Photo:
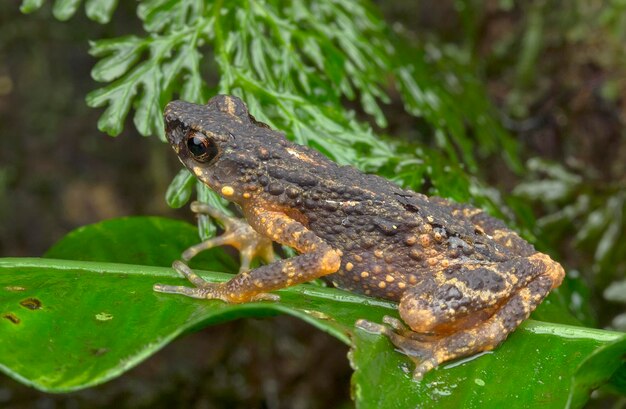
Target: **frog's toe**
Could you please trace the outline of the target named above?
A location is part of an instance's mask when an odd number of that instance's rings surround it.
[[[397,348],[405,355],[413,361],[416,366],[413,375],[413,380],[421,380],[426,373],[438,366],[440,362],[435,353],[435,344],[426,342],[422,342],[409,338],[403,336],[399,334],[394,333],[388,337],[392,343]]]
[[[172,268],[182,276],[183,276],[196,287],[175,286],[160,284],[155,284],[153,287],[154,291],[164,293],[179,294],[194,298],[203,299],[218,299],[229,302],[230,301],[224,292],[224,285],[221,283],[210,283],[208,282],[198,275],[189,267],[184,263],[180,261],[173,261]]]
[[[181,255],[182,260],[186,262],[188,262],[200,252],[200,249],[198,249],[198,244],[197,246],[191,247],[185,250]]]
[[[391,342],[407,356],[419,365],[426,365],[426,362],[430,361],[437,362],[434,359],[434,350],[435,346],[434,343],[424,342],[390,331],[387,335],[388,335]],[[436,366],[436,364],[430,368]]]
[[[251,299],[251,301],[280,301],[280,296],[275,294],[267,293],[261,293],[254,295]]]
[[[388,335],[391,331],[387,326],[376,323],[364,319],[360,319],[356,321],[355,326],[358,328],[370,333],[384,335]]]
[[[413,373],[413,378],[415,381],[419,381],[423,378],[426,373],[430,371],[436,367],[438,363],[435,359],[431,359],[427,360],[424,360],[417,364],[415,369]]]
[[[387,316],[383,316],[383,325],[362,319],[359,320],[355,323],[356,327],[371,333],[385,335],[391,339],[399,338],[400,339],[409,338],[412,333],[413,332],[399,320],[393,317]]]
[[[395,331],[399,333],[403,333],[410,330],[402,321],[394,317],[388,316],[384,316],[383,319],[383,323],[387,324],[388,325]]]
[[[364,330],[373,333],[385,335],[390,338],[397,337],[412,339],[418,338],[419,334],[415,333],[400,320],[394,317],[388,316],[383,316],[383,323],[387,325],[374,323],[363,319],[357,321],[355,325]]]
[[[186,278],[193,284],[197,287],[206,287],[211,283],[209,283],[195,273],[194,273],[192,269],[184,263],[178,260],[173,262],[172,268],[184,277]]]
[[[205,288],[190,287],[182,286],[175,286],[160,284],[156,284],[152,287],[154,291],[162,293],[179,294],[194,298],[203,299],[209,299],[220,298],[214,296],[209,289]]]

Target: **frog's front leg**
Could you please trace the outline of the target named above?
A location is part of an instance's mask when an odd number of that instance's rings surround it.
[[[428,371],[446,361],[493,349],[507,337],[531,313],[550,291],[561,283],[564,273],[562,267],[544,254],[538,253],[530,257],[517,259],[494,266],[490,269],[466,271],[461,270],[442,272],[433,278],[439,281],[435,286],[428,283],[429,278],[407,291],[401,299],[399,310],[402,318],[412,329],[407,329],[397,320],[389,318],[385,320],[389,327],[362,320],[357,322],[357,326],[366,330],[387,335],[393,344],[417,363],[413,378],[419,379]],[[499,275],[505,278],[501,283],[494,278]]]
[[[224,230],[223,234],[209,239],[186,249],[182,254],[182,260],[188,261],[202,251],[223,245],[229,245],[237,248],[240,252],[240,272],[247,271],[253,258],[259,256],[267,263],[272,263],[275,259],[273,250],[272,241],[258,233],[243,219],[232,217],[213,207],[205,203],[195,201],[190,204],[191,210],[195,213],[208,215],[215,219],[223,226]],[[179,265],[178,271],[185,274]]]
[[[224,283],[207,283],[180,262],[174,267],[189,278],[196,288],[168,286],[158,284],[154,286],[155,291],[182,294],[195,298],[218,299],[233,303],[240,303],[269,298],[267,292],[287,287],[311,280],[338,271],[340,264],[340,252],[334,249],[302,224],[281,212],[252,209],[244,210],[247,219],[252,227],[261,234],[276,242],[295,248],[301,254],[290,259],[282,260],[262,266],[250,271],[242,271],[230,280]]]

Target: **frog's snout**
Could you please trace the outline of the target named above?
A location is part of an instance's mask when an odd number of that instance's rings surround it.
[[[187,107],[185,105],[190,104],[184,101],[176,100],[168,103],[164,110],[164,120],[166,125],[173,122],[184,122],[184,118]]]
[[[184,101],[176,100],[167,104],[164,110],[164,117],[165,133],[169,142],[173,146],[177,146],[181,139],[183,133],[182,129],[185,123],[184,118],[185,112],[189,109],[189,105],[194,105]]]

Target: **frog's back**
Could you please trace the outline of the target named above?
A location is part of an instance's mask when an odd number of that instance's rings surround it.
[[[447,234],[462,237],[469,237],[474,234],[473,225],[466,220],[453,217],[449,202],[439,198],[429,198],[425,195],[403,189],[388,180],[378,176],[365,174],[350,166],[339,166],[314,149],[287,141],[284,137],[278,138],[273,131],[267,129],[266,142],[261,147],[256,143],[257,155],[264,165],[259,168],[258,182],[263,188],[266,200],[274,202],[293,214],[318,235],[339,248],[349,251],[359,248],[370,249],[375,242],[378,246],[392,247],[407,236],[413,237],[421,232],[432,232],[433,228],[445,228]]]
[[[501,262],[519,255],[532,253],[535,249],[515,235],[511,237],[520,250],[499,244],[476,223],[487,226],[490,234],[497,231],[509,231],[503,223],[470,206],[457,204],[438,197],[430,197],[404,189],[381,177],[364,174],[349,166],[338,166],[313,149],[286,142],[286,151],[295,160],[288,160],[280,154],[275,162],[270,160],[266,163],[267,174],[265,191],[275,195],[273,199],[282,204],[293,217],[305,223],[308,228],[343,253],[340,270],[327,278],[336,285],[345,289],[398,301],[404,289],[436,271],[458,264],[494,262]]]

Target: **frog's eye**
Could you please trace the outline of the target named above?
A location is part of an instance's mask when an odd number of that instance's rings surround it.
[[[203,134],[199,133],[191,133],[187,138],[186,146],[193,157],[197,162],[206,163],[214,159],[219,154],[218,148],[214,140]]]

